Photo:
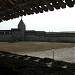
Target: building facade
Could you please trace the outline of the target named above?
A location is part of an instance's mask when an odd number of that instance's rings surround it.
[[[36,41],[49,42],[70,42],[75,43],[75,33],[67,32],[46,32],[42,31],[28,30],[30,31],[26,30],[26,26],[23,21],[22,19],[21,19],[18,25],[18,28],[17,29],[5,30],[0,30],[0,41],[4,42],[9,41],[7,42],[16,41]]]

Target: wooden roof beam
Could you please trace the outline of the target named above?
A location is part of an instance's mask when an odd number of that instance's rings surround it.
[[[52,5],[46,0],[41,0],[43,1],[46,6],[47,4],[47,8],[51,11],[55,10],[54,9]]]
[[[74,2],[71,0],[65,0],[65,1],[67,5],[67,6],[72,7],[74,7]]]
[[[60,9],[60,6],[58,0],[52,0],[52,3],[53,7],[57,8],[55,9]]]
[[[7,0],[13,5],[14,7],[14,4],[12,0]]]
[[[61,0],[58,1],[61,8],[66,8],[66,3],[65,3]]]

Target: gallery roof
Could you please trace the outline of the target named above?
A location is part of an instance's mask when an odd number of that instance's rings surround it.
[[[66,8],[66,6],[70,7],[74,7],[75,1],[75,0],[0,0],[0,22],[7,20],[8,20],[19,17],[19,16],[23,16],[24,14],[24,16],[29,15],[36,13],[36,14],[39,13],[43,13],[44,11],[47,12],[50,10],[50,11],[54,11],[54,9]]]

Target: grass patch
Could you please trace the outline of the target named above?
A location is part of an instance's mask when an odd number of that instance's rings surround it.
[[[15,52],[30,52],[39,51],[43,50],[41,51],[46,50],[51,50],[52,48],[57,49],[62,48],[66,48],[67,47],[68,48],[75,47],[75,43],[58,43],[44,42],[18,42],[14,43],[4,42],[0,42],[0,50],[2,51]]]

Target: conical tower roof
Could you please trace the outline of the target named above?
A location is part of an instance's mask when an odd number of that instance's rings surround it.
[[[21,19],[18,25],[25,25],[22,19]]]
[[[26,27],[22,19],[21,19],[18,25],[18,29],[22,30],[22,31],[26,30]]]

